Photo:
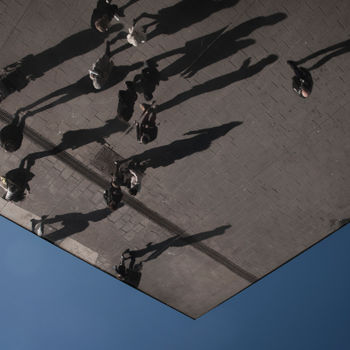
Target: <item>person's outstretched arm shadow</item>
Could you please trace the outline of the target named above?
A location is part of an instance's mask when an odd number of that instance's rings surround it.
[[[240,50],[249,46],[256,42],[252,39],[238,40],[247,36],[257,29],[266,26],[274,25],[288,17],[283,13],[277,13],[270,15],[257,17],[241,24],[225,32],[228,26],[226,26],[214,32],[205,35],[190,41],[186,42],[185,46],[154,56],[148,61],[158,62],[163,59],[179,54],[183,55],[161,71],[162,80],[166,80],[170,77],[179,74],[186,76],[186,78],[191,77],[204,68],[219,61],[229,57],[236,53]],[[206,51],[210,48],[209,52]]]
[[[350,52],[350,39],[348,40],[347,40],[320,50],[298,61],[294,61],[296,65],[300,65],[305,63],[310,60],[319,56],[327,53],[331,51],[334,51],[327,55],[322,58],[317,62],[309,68],[306,69],[309,71],[314,70],[319,68],[333,58],[346,53]]]
[[[38,113],[45,111],[54,107],[61,104],[65,103],[82,95],[90,93],[95,92],[88,74],[74,83],[60,89],[58,89],[47,95],[42,97],[36,101],[26,106],[19,109],[18,112],[27,112],[27,117],[32,116]],[[57,99],[45,105],[34,110],[32,109],[56,97],[58,97]]]
[[[213,230],[199,233],[189,236],[185,237],[179,236],[172,237],[161,242],[153,244],[152,242],[148,243],[145,248],[138,250],[130,251],[131,256],[135,258],[143,258],[146,254],[151,253],[147,258],[141,262],[147,262],[153,260],[157,258],[170,247],[182,247],[200,242],[208,239],[212,237],[224,234],[227,229],[231,227],[231,225],[223,225]]]
[[[26,106],[19,109],[18,112],[28,111],[26,116],[31,116],[45,111],[61,104],[66,103],[80,96],[85,95],[91,93],[98,93],[106,90],[122,81],[128,74],[128,73],[141,67],[143,62],[138,62],[130,66],[114,66],[111,73],[108,81],[104,87],[100,90],[94,89],[92,82],[88,75],[81,78],[76,82],[65,87],[57,90],[49,94]],[[58,97],[57,99],[45,105],[34,110],[32,109],[56,97]]]
[[[21,60],[23,70],[32,80],[42,76],[48,71],[70,59],[84,54],[93,50],[102,44],[109,34],[117,32],[123,28],[123,25],[119,24],[114,24],[108,33],[100,33],[91,29],[87,29],[74,34],[64,39],[56,45],[51,47],[36,55],[28,55]]]
[[[61,215],[57,215],[52,218],[46,218],[45,215],[43,220],[39,220],[36,222],[45,225],[43,226],[53,224],[58,222],[62,222],[63,227],[55,231],[45,235],[44,233],[43,237],[48,240],[54,242],[60,240],[77,233],[82,232],[89,226],[89,222],[96,222],[101,221],[107,217],[111,214],[111,210],[108,207],[103,209],[99,209],[85,214],[74,212]],[[34,227],[36,223],[32,223]]]
[[[199,53],[203,51],[212,42],[226,30],[227,26],[216,31],[187,42],[184,46],[159,55],[152,58],[151,61],[158,61],[162,59],[167,58],[174,55],[181,54],[183,55],[177,59],[161,71],[161,75],[163,80],[167,80],[169,77],[177,75],[181,73],[187,69],[197,58]],[[235,47],[235,43],[230,42],[231,46]],[[216,54],[220,55],[221,51]]]
[[[244,61],[242,65],[238,70],[221,76],[210,80],[200,85],[196,85],[189,90],[181,93],[176,96],[172,99],[161,104],[157,106],[157,112],[162,112],[175,106],[180,104],[185,101],[191,98],[202,94],[211,92],[220,89],[224,88],[235,82],[248,78],[258,73],[264,69],[268,65],[273,63],[278,59],[278,55],[269,55],[269,56],[261,60],[254,65],[250,65],[250,58]]]
[[[5,178],[9,180],[23,190],[23,196],[26,189],[29,193],[30,192],[30,188],[29,183],[35,175],[26,169],[22,167],[17,167],[19,168],[13,169],[11,170],[6,173]],[[14,200],[15,201],[24,199],[21,195],[19,198]]]
[[[32,153],[23,158],[20,163],[20,168],[25,168],[27,172],[30,172],[36,161],[44,157],[56,155],[60,153],[69,149],[76,149],[85,145],[93,142],[97,142],[101,144],[105,144],[105,138],[108,137],[117,132],[122,132],[126,130],[127,126],[122,122],[116,118],[115,119],[107,120],[103,126],[96,128],[89,129],[71,130],[68,131],[63,134],[60,144],[48,150],[41,151]]]
[[[249,35],[254,32],[254,31],[266,26],[271,26],[277,24],[288,17],[285,13],[278,12],[268,16],[260,16],[252,19],[240,24],[232,29],[216,36],[215,39],[205,45],[206,46],[210,46],[210,50],[207,52],[201,53],[198,57],[187,69],[183,71],[181,75],[183,75],[187,78],[191,77],[201,70],[208,66],[216,63],[231,56],[246,47],[255,43],[253,39],[238,40]],[[219,36],[219,40],[215,40],[218,38]]]
[[[193,154],[208,149],[213,141],[225,135],[234,128],[242,124],[242,122],[234,121],[215,127],[190,132],[184,135],[194,135],[196,136],[175,141],[167,145],[158,147],[148,150],[147,150],[140,154],[130,158],[137,164],[139,164],[141,170],[145,171],[149,167],[153,168],[164,167]]]

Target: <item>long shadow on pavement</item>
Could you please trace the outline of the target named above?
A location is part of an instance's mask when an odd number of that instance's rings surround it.
[[[79,56],[93,50],[102,44],[107,37],[109,33],[117,32],[123,28],[122,24],[113,25],[108,33],[100,33],[91,29],[87,29],[74,34],[63,40],[55,46],[49,48],[42,52],[35,55],[28,55],[21,60],[21,68],[26,74],[31,76],[33,80],[44,75],[46,72],[68,60],[77,56]]]
[[[157,112],[162,112],[175,106],[180,104],[185,101],[189,99],[205,93],[208,93],[216,90],[225,88],[233,83],[241,80],[246,79],[258,73],[263,70],[266,66],[273,63],[278,59],[278,55],[269,55],[267,57],[252,65],[250,65],[250,58],[244,61],[242,65],[238,70],[221,76],[210,80],[204,83],[197,85],[193,86],[190,90],[183,92],[179,94],[170,100],[158,105]]]
[[[182,0],[171,6],[159,10],[157,14],[143,13],[135,19],[138,21],[143,18],[151,18],[153,21],[143,26],[146,31],[150,26],[155,26],[154,30],[147,35],[148,40],[158,35],[163,34],[171,35],[198,22],[201,22],[212,14],[216,12],[233,6],[237,4],[239,0],[224,0],[217,2],[210,0]]]
[[[264,26],[274,25],[288,17],[283,13],[276,13],[269,16],[260,16],[245,22],[225,32],[228,27],[224,27],[219,30],[209,34],[187,42],[185,46],[161,54],[150,59],[149,61],[157,62],[162,59],[178,54],[183,54],[180,58],[161,71],[162,78],[166,79],[171,76],[186,72],[186,77],[191,77],[200,70],[208,66],[216,63],[235,54],[240,50],[254,44],[255,40],[251,39],[239,40],[241,38],[248,36],[254,31]]]
[[[26,106],[19,109],[21,112],[31,110],[27,113],[27,117],[47,110],[56,106],[67,102],[80,96],[85,95],[91,93],[98,93],[106,90],[124,80],[125,77],[132,71],[142,67],[143,63],[142,62],[138,62],[134,64],[129,66],[114,66],[111,73],[110,77],[105,87],[100,90],[96,90],[93,86],[90,78],[87,74],[76,82],[67,86],[57,90],[49,94]],[[56,100],[34,110],[32,109],[45,102],[55,97],[59,97]]]
[[[69,149],[76,149],[85,145],[93,142],[97,142],[103,144],[105,143],[105,138],[117,132],[121,132],[126,130],[127,125],[119,120],[120,119],[114,118],[116,119],[109,120],[102,126],[97,128],[87,129],[72,130],[68,131],[63,134],[61,142],[56,146],[51,149],[37,152],[29,154],[21,160],[19,168],[25,169],[29,173],[37,160],[45,157],[50,156],[56,155],[60,153]]]
[[[175,141],[167,145],[154,148],[147,150],[140,154],[131,157],[140,168],[140,171],[150,167],[152,168],[165,167],[173,163],[177,160],[179,160],[198,152],[208,149],[213,141],[225,135],[234,128],[242,124],[242,122],[233,121],[216,127],[192,131],[186,133],[185,135],[194,135],[196,136]]]
[[[69,213],[56,216],[52,218],[43,217],[42,220],[38,220],[32,219],[32,226],[33,232],[36,225],[42,225],[42,230],[45,231],[45,225],[48,225],[60,222],[63,226],[63,227],[49,234],[43,235],[44,238],[54,242],[60,240],[77,233],[82,232],[88,228],[90,222],[96,222],[101,221],[110,215],[112,212],[108,207],[103,209],[99,209],[88,213],[83,214],[78,212]]]
[[[295,61],[295,64],[298,65],[304,64],[306,62],[321,55],[332,52],[322,58],[314,64],[309,68],[306,69],[309,71],[314,70],[319,68],[333,58],[341,55],[350,52],[350,39],[348,40],[347,40],[320,50],[298,61]]]
[[[199,233],[186,237],[177,236],[169,238],[159,243],[148,243],[144,249],[130,251],[130,255],[135,259],[144,257],[146,254],[151,253],[148,257],[140,262],[147,262],[156,259],[170,247],[182,247],[200,242],[208,239],[212,237],[224,234],[227,229],[231,227],[231,225],[223,225],[213,230]]]

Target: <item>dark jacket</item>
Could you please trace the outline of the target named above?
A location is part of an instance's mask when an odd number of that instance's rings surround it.
[[[129,89],[127,90],[120,90],[118,94],[118,107],[117,114],[118,112],[118,117],[125,121],[129,121],[131,118],[133,114],[134,110],[134,105],[137,99],[137,95],[135,90],[133,89]]]
[[[106,203],[111,209],[116,209],[117,205],[120,203],[123,196],[123,195],[119,186],[117,187],[116,187],[111,184],[109,188],[106,190],[105,191],[103,195]]]
[[[150,101],[153,97],[153,93],[155,90],[157,85],[159,85],[160,78],[160,74],[158,70],[154,67],[147,67],[142,70],[141,74],[136,75],[134,79],[135,84],[137,85],[137,89],[139,92],[144,94],[144,97],[146,101]]]
[[[118,13],[118,7],[115,5],[107,4],[105,0],[98,0],[97,5],[92,14],[91,19],[91,27],[96,30],[97,30],[95,26],[95,22],[100,19],[104,16],[107,15],[110,21],[111,19],[112,21],[113,16]]]
[[[156,139],[158,131],[158,128],[155,123],[154,123],[148,122],[150,123],[145,123],[137,124],[136,129],[137,135],[137,139],[139,142],[144,135],[146,137],[148,141],[146,142],[148,143]]]
[[[293,78],[293,89],[300,97],[305,98],[302,94],[302,90],[303,90],[307,91],[310,95],[312,88],[313,83],[311,75],[306,69],[302,67],[297,67],[299,68],[294,69],[295,73],[295,75]]]

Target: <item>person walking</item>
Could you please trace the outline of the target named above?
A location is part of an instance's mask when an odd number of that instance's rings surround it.
[[[298,67],[296,63],[290,60],[286,62],[291,66],[293,70],[295,75],[293,78],[293,91],[297,94],[302,98],[307,98],[310,96],[313,84],[312,78],[310,72],[306,69],[302,67]]]
[[[160,74],[157,68],[157,64],[148,60],[145,64],[145,68],[141,72],[141,74],[135,75],[134,82],[136,86],[136,90],[140,93],[143,93],[145,100],[148,101],[152,100],[154,91],[159,84],[160,80]]]
[[[120,187],[113,179],[108,189],[105,190],[103,196],[108,207],[113,211],[117,209],[120,202],[121,202],[123,195]]]
[[[129,194],[134,196],[138,193],[140,186],[140,181],[137,172],[133,166],[133,160],[129,161],[115,161],[115,172],[113,176],[113,182],[121,186],[125,186],[128,190]]]
[[[145,43],[147,38],[146,33],[142,31],[135,27],[136,23],[134,19],[132,27],[128,29],[127,39],[128,43],[136,47],[140,44]]]
[[[128,122],[131,118],[133,114],[134,110],[134,106],[137,99],[137,94],[135,89],[135,85],[134,83],[130,81],[126,81],[125,83],[127,88],[126,90],[120,90],[118,94],[118,102],[117,117],[122,120],[126,122]]]
[[[96,30],[100,32],[105,32],[109,31],[110,23],[114,17],[119,22],[119,17],[123,16],[117,5],[111,5],[111,0],[98,0],[96,7],[93,12],[91,18],[91,27]]]
[[[125,280],[127,277],[127,269],[125,265],[125,260],[130,259],[131,259],[130,250],[131,249],[127,249],[121,254],[119,265],[115,265],[114,268],[117,274],[117,278],[121,280]],[[125,256],[128,252],[129,253],[129,257],[126,258]]]
[[[92,66],[92,67],[89,71],[89,76],[92,81],[93,85],[96,90],[101,90],[106,84],[109,78],[113,68],[113,61],[111,60],[110,43],[108,40],[106,43],[106,49],[104,55],[97,60]]]
[[[15,202],[23,200],[25,198],[26,192],[29,192],[29,187],[27,183],[27,175],[25,169],[19,169],[15,169],[8,172],[4,176],[0,176],[0,186],[7,191],[3,197],[6,201],[13,201]]]
[[[140,143],[147,144],[152,141],[156,139],[158,132],[158,128],[156,122],[155,101],[151,105],[147,104],[141,104],[140,107],[143,112],[141,116],[142,120],[141,123],[136,122],[136,131],[137,139]]]
[[[121,256],[119,265],[114,265],[114,269],[116,272],[116,277],[122,281],[129,284],[136,288],[137,288],[140,282],[141,278],[141,273],[143,266],[142,262],[135,264],[136,260],[132,253],[130,249],[126,249]],[[130,260],[129,266],[127,268],[124,261]],[[127,253],[130,256],[126,256]]]

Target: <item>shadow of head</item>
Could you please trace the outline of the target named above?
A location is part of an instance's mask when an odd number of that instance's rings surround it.
[[[128,126],[117,118],[115,119],[107,120],[104,126],[96,128],[89,129],[71,130],[64,133],[62,137],[61,143],[59,147],[63,150],[68,149],[75,149],[90,143],[95,142],[102,144],[106,143],[105,142],[105,138],[108,137],[117,132],[121,132],[126,130]]]
[[[21,146],[23,138],[23,128],[20,126],[14,125],[13,123],[9,125],[8,125],[1,129],[0,134],[0,141],[1,147],[5,149],[8,152],[13,152],[19,149]]]

